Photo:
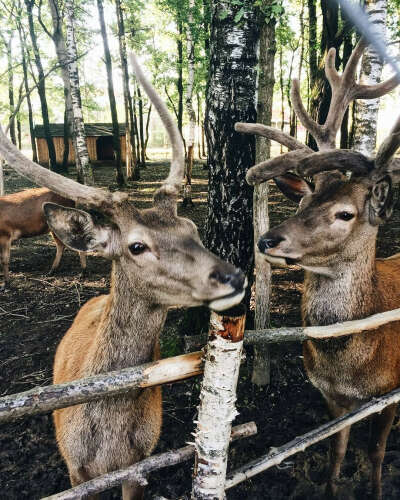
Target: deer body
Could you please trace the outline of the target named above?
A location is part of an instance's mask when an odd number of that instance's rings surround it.
[[[33,188],[0,197],[0,253],[4,276],[5,286],[8,284],[9,276],[9,269],[10,251],[12,242],[18,239],[38,236],[48,233],[50,230],[44,216],[42,207],[44,202],[53,202],[68,207],[74,206],[74,202],[53,192],[46,188]],[[56,255],[51,268],[51,272],[58,268],[65,247],[58,238],[54,237],[57,249]],[[81,264],[84,269],[86,266],[85,257],[81,255]]]

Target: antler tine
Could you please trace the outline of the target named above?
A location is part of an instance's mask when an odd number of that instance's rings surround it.
[[[163,184],[163,189],[172,190],[174,193],[179,191],[184,175],[184,163],[185,159],[183,142],[179,131],[168,109],[144,74],[141,67],[138,62],[136,56],[131,52],[129,57],[136,76],[142,86],[147,94],[150,100],[154,105],[161,119],[170,139],[172,148],[172,157],[169,175]]]
[[[111,208],[116,203],[120,203],[128,197],[127,193],[118,192],[114,193],[108,192],[102,189],[84,185],[49,170],[26,158],[8,139],[0,126],[0,154],[15,171],[37,184],[48,188],[62,196],[69,198],[81,204],[89,206],[96,207],[106,210]]]
[[[368,158],[359,152],[344,149],[342,150],[337,150],[316,152],[299,161],[298,170],[302,172],[303,175],[312,176],[319,173],[333,170],[346,171],[350,171],[359,175],[368,175],[374,168],[375,164],[373,159]]]
[[[388,168],[396,152],[400,146],[400,115],[396,121],[388,137],[384,141],[379,148],[376,156],[375,161],[376,169],[380,171],[384,170]]]
[[[235,124],[235,131],[248,134],[253,134],[265,137],[271,140],[275,141],[291,150],[304,149],[308,149],[311,153],[312,150],[290,135],[278,129],[263,124],[257,123],[245,123],[239,122]]]
[[[259,163],[248,170],[246,177],[247,182],[251,185],[259,184],[278,176],[282,175],[290,170],[295,170],[299,164],[300,160],[314,153],[309,149],[304,148],[302,149],[297,149],[281,155],[272,159]]]

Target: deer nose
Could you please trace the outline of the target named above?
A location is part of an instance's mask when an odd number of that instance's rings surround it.
[[[261,238],[259,239],[257,244],[258,248],[261,253],[265,253],[267,249],[277,247],[280,242],[284,240],[284,238],[280,236],[271,236],[267,238]]]
[[[221,284],[228,284],[232,286],[236,290],[242,290],[245,282],[245,277],[242,271],[237,269],[232,273],[226,273],[219,270],[215,270],[211,272],[209,278],[216,281]]]

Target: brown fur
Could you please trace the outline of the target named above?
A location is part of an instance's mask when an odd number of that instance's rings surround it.
[[[0,253],[4,276],[5,285],[8,285],[9,275],[10,248],[12,242],[20,238],[26,238],[33,237],[45,234],[50,231],[43,213],[42,207],[44,202],[51,202],[70,207],[74,206],[74,202],[55,193],[46,188],[33,188],[0,197]],[[57,253],[52,266],[52,271],[58,267],[65,246],[55,237],[55,241],[57,248]]]
[[[371,208],[376,184],[366,179],[357,178],[349,181],[335,172],[322,174],[317,178],[315,190],[303,180],[298,187],[290,176],[285,189],[294,189],[298,196],[303,194],[298,213],[261,237],[259,245],[267,245],[265,252],[268,259],[279,259],[290,263],[295,262],[306,270],[302,306],[303,324],[308,325],[326,325],[343,321],[363,318],[370,315],[400,307],[400,254],[386,259],[375,259],[377,228],[376,221],[378,217]],[[337,339],[306,341],[303,346],[304,362],[307,373],[312,383],[321,391],[333,416],[338,417],[356,408],[372,397],[386,393],[400,386],[400,353],[399,334],[400,322],[393,322],[374,330]],[[386,441],[395,412],[395,407],[390,407],[372,421],[369,450],[372,467],[372,486],[374,498],[381,499],[381,466],[385,451]],[[334,436],[331,452],[331,463],[327,488],[328,496],[336,496],[336,483],[347,446],[349,428]],[[354,215],[350,220],[342,220],[342,213]],[[386,206],[388,202],[382,197],[381,205]],[[387,200],[391,200],[391,193],[387,191]]]

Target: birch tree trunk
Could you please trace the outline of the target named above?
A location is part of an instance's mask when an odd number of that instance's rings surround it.
[[[377,121],[379,106],[379,99],[369,99],[367,100],[358,100],[356,104],[354,128],[354,141],[353,148],[357,151],[368,156],[372,156],[376,145]],[[383,62],[373,48],[369,46],[364,53],[361,64],[360,82],[363,84],[372,85],[380,82],[383,64]],[[370,21],[373,23],[375,32],[379,34],[382,39],[386,39],[386,30],[387,0],[367,0],[366,6]]]
[[[75,156],[79,157],[79,162],[77,162],[77,169],[78,181],[90,185],[94,185],[93,173],[87,148],[83,117],[79,79],[77,60],[77,53],[74,29],[74,0],[65,0],[64,4],[65,8],[66,38],[66,52],[68,64],[67,65],[69,81],[73,120],[73,130],[74,142],[76,145]]]
[[[257,114],[257,122],[270,125],[271,121],[274,83],[274,62],[276,50],[275,37],[275,20],[268,23],[263,22],[260,33],[260,45]],[[269,311],[271,276],[270,264],[263,257],[255,247],[255,264],[256,270],[255,295],[255,329],[263,329],[268,327],[270,318]],[[255,246],[260,236],[269,230],[268,197],[268,184],[264,183],[255,187],[253,204],[254,230],[254,240]],[[270,358],[268,345],[254,346],[254,354],[252,378],[253,383],[260,386],[270,383]],[[270,141],[264,138],[256,137],[256,163],[264,161],[270,157]]]
[[[206,232],[206,244],[208,248],[223,259],[230,262],[243,270],[251,283],[253,279],[253,263],[254,259],[253,236],[253,188],[248,185],[245,179],[246,172],[255,163],[255,137],[234,132],[235,122],[255,122],[257,48],[259,37],[259,25],[256,7],[252,1],[246,0],[241,7],[227,0],[221,1],[211,0],[210,68],[207,91],[206,116],[205,122],[208,147],[209,185],[208,200],[208,214]],[[246,300],[249,300],[250,292],[248,288]],[[241,15],[239,22],[235,21],[235,17]]]
[[[183,206],[193,205],[191,194],[191,183],[193,163],[194,153],[194,141],[196,118],[193,103],[193,91],[195,71],[195,48],[193,18],[194,0],[189,0],[188,24],[187,31],[187,49],[188,71],[186,94],[186,104],[189,121],[189,133],[187,149],[187,157],[185,167],[185,178],[183,198]]]
[[[118,37],[122,74],[124,99],[126,130],[126,173],[127,179],[139,180],[139,169],[137,168],[137,163],[134,128],[134,122],[132,102],[129,83],[129,75],[127,59],[127,53],[125,33],[125,26],[122,8],[121,7],[121,0],[115,0],[116,11],[118,23]]]
[[[118,186],[124,186],[125,182],[122,170],[121,161],[121,149],[119,127],[115,96],[113,82],[112,67],[112,63],[107,34],[104,15],[103,0],[97,0],[97,5],[102,38],[103,39],[104,55],[107,77],[108,92],[112,122],[113,132],[113,147],[115,156],[116,178]]]
[[[222,315],[212,311],[210,319],[209,341],[207,345],[203,379],[200,396],[200,404],[198,408],[198,421],[195,436],[195,463],[192,499],[201,500],[224,499],[225,481],[229,443],[232,423],[237,414],[235,406],[236,398],[236,389],[242,352],[245,321],[244,307],[237,307],[233,312],[228,311]]]

